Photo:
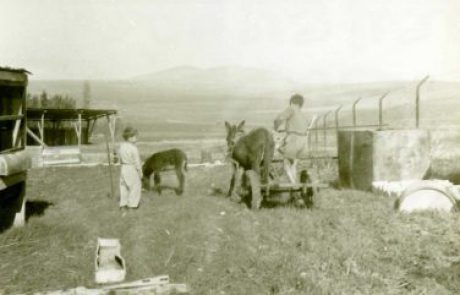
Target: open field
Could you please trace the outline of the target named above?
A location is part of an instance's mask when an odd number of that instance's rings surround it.
[[[151,193],[144,193],[140,208],[122,218],[117,207],[117,200],[108,197],[109,185],[107,166],[87,168],[55,168],[31,170],[28,186],[28,223],[26,227],[4,231],[0,236],[0,293],[11,294],[83,286],[94,287],[94,256],[97,237],[119,238],[122,245],[122,254],[127,260],[127,280],[134,280],[161,274],[169,274],[173,282],[186,282],[194,294],[458,294],[460,290],[460,217],[456,215],[423,214],[403,215],[393,211],[393,200],[369,193],[346,190],[323,190],[316,199],[316,206],[312,211],[280,207],[253,212],[225,198],[219,193],[210,196],[208,191],[212,183],[223,191],[227,189],[230,169],[224,166],[210,169],[198,168],[190,170],[186,194],[180,198],[169,192],[161,196]]]
[[[303,94],[307,99],[305,111],[308,116],[319,115],[335,110],[342,103],[343,108],[340,114],[341,125],[351,125],[351,104],[359,97],[363,97],[358,106],[358,124],[378,124],[378,99],[382,94],[389,92],[384,102],[384,121],[392,128],[413,128],[415,124],[415,87],[419,81],[405,81],[351,84],[332,84],[292,85],[286,82],[286,86],[273,89],[271,84],[257,83],[252,87],[261,91],[243,91],[247,85],[252,85],[253,80],[249,79],[234,86],[232,79],[239,76],[236,72],[232,77],[215,77],[211,75],[204,77],[200,83],[192,83],[194,76],[183,77],[181,82],[171,82],[171,76],[161,77],[157,80],[141,80],[91,81],[92,107],[118,109],[121,118],[120,125],[133,124],[140,129],[144,141],[156,141],[169,139],[218,138],[223,136],[225,119],[232,122],[246,120],[248,126],[262,126],[271,127],[276,114],[287,106],[289,96],[295,92]],[[423,127],[434,127],[459,124],[459,107],[460,83],[428,80],[421,90],[421,121]],[[80,107],[83,81],[49,81],[31,80],[28,89],[29,93],[39,93],[44,90],[51,94],[57,93],[69,95],[76,98]],[[334,126],[334,114],[329,114],[328,119],[328,126]],[[103,131],[105,122],[101,121],[95,133]]]

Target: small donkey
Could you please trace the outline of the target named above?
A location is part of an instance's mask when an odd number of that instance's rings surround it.
[[[241,121],[238,125],[232,125],[226,121],[225,123],[227,134],[226,138],[228,150],[228,154],[234,162],[234,168],[230,184],[228,195],[229,197],[232,195],[239,168],[240,166],[245,170],[252,170],[261,176],[262,183],[267,183],[269,178],[269,170],[274,154],[275,144],[271,132],[264,128],[258,128],[254,129],[245,135],[243,128],[245,121]],[[263,170],[260,169],[262,163],[263,167]]]
[[[179,188],[175,189],[177,195],[181,195],[184,190],[185,177],[185,173],[187,170],[187,156],[182,150],[178,149],[171,149],[163,151],[155,153],[148,158],[144,163],[143,168],[143,181],[144,187],[150,188],[150,179],[153,172],[154,176],[154,189],[158,191],[160,195],[162,190],[161,183],[161,178],[160,173],[163,171],[173,169],[175,170],[179,183]]]

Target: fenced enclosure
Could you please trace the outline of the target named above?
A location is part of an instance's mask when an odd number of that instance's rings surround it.
[[[421,88],[428,79],[428,75],[415,86],[415,94],[410,95],[411,90],[407,87],[384,92],[380,95],[375,95],[370,97],[360,96],[346,105],[342,104],[335,106],[327,107],[327,110],[321,113],[313,114],[317,117],[313,126],[310,130],[309,139],[309,151],[314,159],[337,157],[337,135],[339,130],[389,130],[434,127],[430,123],[432,119],[427,119],[424,121],[421,117]],[[408,100],[390,108],[385,108],[385,103],[392,99],[392,94],[399,92],[398,95],[394,95],[395,98],[401,99],[401,95],[405,96]],[[359,107],[364,101],[365,107],[362,111]],[[411,96],[414,97],[411,104]],[[456,122],[456,120],[452,120],[449,122]]]

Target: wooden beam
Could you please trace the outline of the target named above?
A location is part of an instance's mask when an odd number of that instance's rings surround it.
[[[22,137],[17,135],[19,135],[19,134],[22,118],[16,120],[15,123],[12,135],[12,139],[13,147],[18,147],[18,139],[21,139]],[[18,115],[22,115],[22,106],[21,104],[18,110]]]
[[[44,144],[45,140],[44,125],[44,121],[45,113],[44,111],[41,115],[41,126],[40,124],[41,129],[40,134],[41,132],[41,139]]]
[[[97,119],[91,119],[93,120],[88,120],[88,136],[89,138],[92,134],[94,130],[95,124],[96,126]]]
[[[82,116],[80,112],[78,115],[78,136],[77,134],[78,138],[78,145],[79,149],[81,145],[81,141],[82,133],[81,135],[82,127]]]
[[[35,134],[35,133],[28,128],[25,130],[27,130],[27,134],[29,134],[32,138],[33,139],[37,142],[43,147],[47,147],[47,145],[36,135]]]
[[[19,120],[25,117],[23,116],[25,115],[20,114],[22,115],[4,115],[0,116],[0,121],[10,121]]]

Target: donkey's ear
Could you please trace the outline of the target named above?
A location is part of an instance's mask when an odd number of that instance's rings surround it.
[[[225,121],[225,126],[228,132],[231,128],[231,126],[229,122]]]
[[[240,122],[237,128],[238,131],[242,131],[245,123],[245,120],[244,120]]]

